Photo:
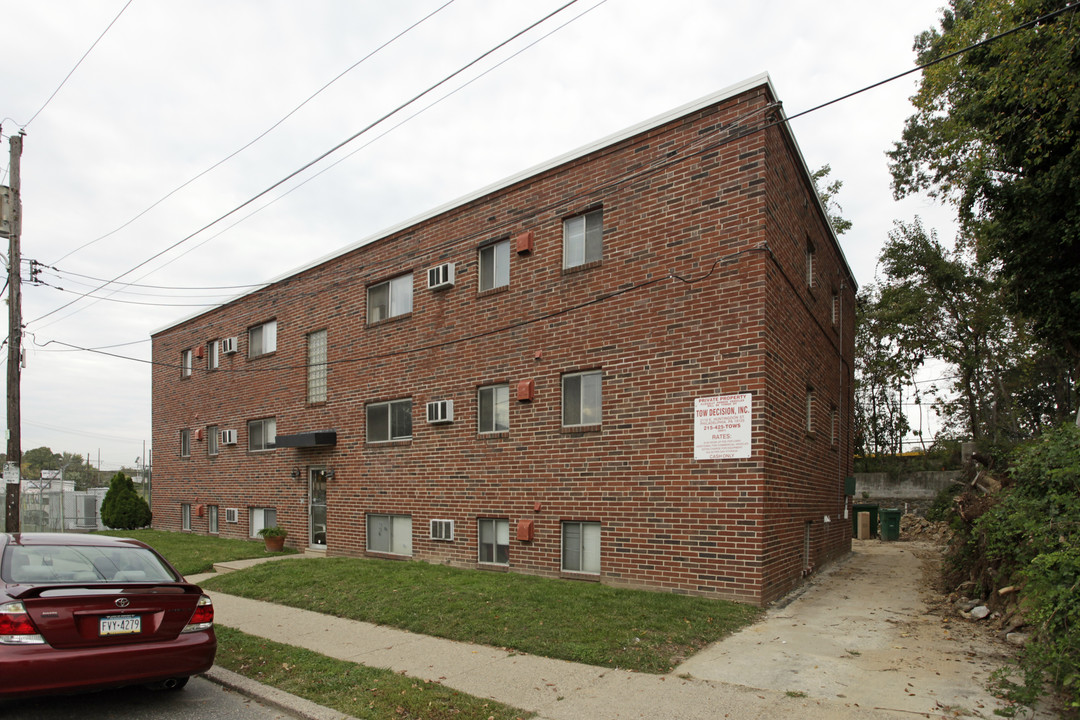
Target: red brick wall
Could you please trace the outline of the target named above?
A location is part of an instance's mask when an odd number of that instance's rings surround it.
[[[764,86],[462,205],[157,334],[154,338],[154,525],[179,530],[181,503],[221,505],[220,535],[247,537],[248,507],[273,506],[293,545],[307,545],[306,468],[319,464],[336,471],[328,489],[328,553],[364,554],[366,513],[411,514],[413,558],[476,567],[478,517],[510,520],[509,570],[560,576],[561,521],[578,520],[602,523],[601,581],[763,603],[783,593],[803,575],[803,523],[812,521],[812,561],[819,565],[851,546],[835,516],[843,512],[842,477],[850,471],[850,330],[845,323],[844,362],[825,306],[832,293],[826,286],[809,293],[797,284],[807,233],[815,241],[824,283],[848,277],[815,203],[803,208],[809,185],[780,129],[737,136],[727,126],[757,127],[771,98]],[[753,456],[746,460],[694,461],[694,398],[733,393],[754,395]],[[603,422],[597,429],[569,433],[561,427],[561,374],[595,368],[603,372]],[[562,270],[562,219],[596,207],[603,208],[603,261],[575,272]],[[532,254],[511,253],[510,286],[506,291],[478,293],[477,246],[486,241],[529,231],[535,236]],[[365,405],[411,396],[414,434],[409,441],[377,445],[365,443]],[[335,428],[335,447],[247,453],[247,420],[273,416],[279,435]],[[414,273],[412,314],[373,325],[366,323],[366,287],[407,271]],[[477,387],[499,382],[510,383],[510,431],[491,438],[477,434]],[[328,330],[329,390],[327,403],[306,404],[306,333]],[[180,379],[180,351],[225,336],[240,336],[240,350],[212,372],[197,358],[192,378]],[[802,430],[806,382],[818,388],[824,418],[832,401],[843,408],[843,444],[832,448],[826,419],[812,438]],[[208,459],[205,440],[193,442],[191,458],[179,458],[179,430],[210,425],[239,430],[239,443]],[[277,352],[251,361],[246,357],[248,326],[277,320]],[[426,290],[426,268],[448,260],[456,263],[457,285],[441,292]],[[429,425],[423,407],[432,399],[454,400],[454,423]],[[455,519],[454,542],[428,540],[428,520]],[[518,519],[533,519],[536,533],[531,543],[514,539]],[[516,383],[533,379],[536,392],[532,402],[516,401]],[[225,524],[225,507],[240,508],[240,524]],[[207,533],[206,518],[192,517],[193,531]]]

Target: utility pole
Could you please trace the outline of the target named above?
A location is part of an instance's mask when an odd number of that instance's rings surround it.
[[[21,271],[20,238],[21,232],[20,163],[22,151],[23,137],[20,133],[10,136],[10,184],[7,204],[10,214],[8,227],[9,243],[8,284],[9,322],[7,377],[7,462],[4,472],[6,488],[6,531],[11,532],[20,532],[21,450],[21,396],[20,392],[21,372]]]

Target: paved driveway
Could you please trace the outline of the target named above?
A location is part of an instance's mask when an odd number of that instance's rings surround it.
[[[926,543],[855,541],[851,557],[814,578],[794,599],[769,611],[766,619],[700,652],[677,668],[674,674],[788,693],[804,693],[809,698],[841,702],[850,707],[900,715],[921,714],[931,717],[995,717],[993,710],[1003,705],[985,690],[991,672],[1005,663],[1011,648],[962,618],[931,614],[928,606],[930,574],[939,562],[939,551]]]

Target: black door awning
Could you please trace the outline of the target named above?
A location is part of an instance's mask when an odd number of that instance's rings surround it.
[[[330,431],[318,431],[287,435],[276,435],[275,440],[275,444],[277,448],[285,448],[289,447],[296,448],[326,447],[336,445],[337,433],[331,429]]]

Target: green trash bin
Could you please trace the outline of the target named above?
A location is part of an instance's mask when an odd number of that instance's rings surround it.
[[[898,541],[900,536],[900,524],[902,512],[897,508],[891,508],[881,510],[881,523],[882,539],[886,541]]]
[[[860,512],[869,512],[870,516],[870,537],[874,538],[878,537],[878,514],[879,506],[875,504],[854,504],[852,518],[852,538],[858,538],[858,516]]]

